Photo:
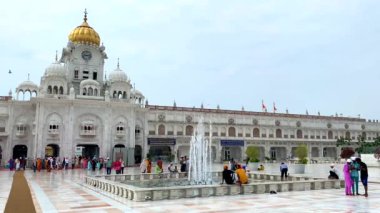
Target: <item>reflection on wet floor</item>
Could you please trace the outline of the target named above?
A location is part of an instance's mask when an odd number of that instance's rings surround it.
[[[377,212],[380,207],[380,184],[369,183],[369,197],[359,196],[344,196],[344,189],[318,190],[312,191],[290,192],[286,192],[275,194],[244,195],[188,199],[155,201],[153,202],[134,202],[108,195],[102,195],[81,185],[84,176],[88,174],[95,174],[86,170],[76,169],[65,171],[55,171],[48,173],[45,171],[34,174],[31,170],[27,170],[25,174],[32,191],[32,196],[39,205],[36,209],[40,212],[175,212],[181,211],[186,212],[233,212],[237,211],[244,212],[350,212]],[[13,172],[5,171],[0,171],[0,212],[3,211],[10,189],[12,181]],[[320,165],[312,164],[309,166],[315,168],[314,174],[319,173],[323,174],[324,171],[328,170],[329,165],[324,164]],[[380,168],[369,168],[370,176],[374,179],[380,175]],[[265,165],[266,172],[273,170],[274,173],[280,165],[272,165]],[[127,168],[126,172],[132,174],[140,172],[138,168]],[[214,165],[214,168],[222,168],[222,164]],[[359,192],[363,194],[363,187],[360,186]],[[104,171],[95,173],[102,174]],[[293,165],[289,165],[290,170]],[[297,205],[293,204],[297,201]]]

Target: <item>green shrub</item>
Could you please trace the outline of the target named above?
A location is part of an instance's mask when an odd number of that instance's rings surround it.
[[[306,145],[300,145],[296,148],[295,153],[296,157],[298,157],[300,163],[305,164],[307,164],[307,156],[308,152],[307,147]]]
[[[246,154],[248,159],[249,157],[249,162],[259,162],[260,155],[260,151],[258,147],[249,146],[246,150]]]

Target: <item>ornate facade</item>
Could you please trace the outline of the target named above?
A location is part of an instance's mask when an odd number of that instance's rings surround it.
[[[335,160],[341,154],[334,143],[341,136],[355,140],[362,135],[369,141],[379,136],[380,128],[378,121],[368,121],[364,119],[333,116],[323,116],[252,112],[247,111],[177,107],[148,105],[143,94],[131,85],[131,81],[118,63],[114,71],[109,74],[108,79],[104,75],[104,66],[107,55],[97,32],[88,25],[86,13],[83,22],[70,33],[67,46],[63,48],[60,58],[47,67],[39,85],[28,80],[20,84],[16,89],[15,99],[11,93],[0,98],[0,157],[2,164],[10,158],[23,157],[33,158],[49,155],[64,157],[72,157],[76,155],[85,155],[91,157],[123,157],[129,165],[138,164],[147,153],[175,161],[181,156],[188,155],[190,138],[196,128],[198,120],[201,116],[206,123],[206,135],[212,139],[212,156],[215,163],[232,158],[239,160],[245,159],[245,149],[250,146],[259,146],[262,161],[265,157],[279,160],[293,158],[295,149],[300,143],[308,146],[310,160]],[[25,93],[29,93],[30,99],[24,100]]]

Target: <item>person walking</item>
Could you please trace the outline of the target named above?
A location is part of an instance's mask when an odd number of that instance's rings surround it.
[[[108,156],[106,159],[106,165],[107,175],[110,175],[111,173],[112,166],[112,162],[109,158]]]
[[[146,173],[147,171],[147,163],[146,165],[147,161],[148,160],[144,159],[141,161],[140,168],[140,172],[142,173]]]
[[[159,157],[157,161],[157,165],[161,168],[159,169],[163,171],[163,162],[160,157]]]
[[[366,197],[368,197],[368,170],[367,165],[363,162],[362,162],[360,158],[356,158],[356,161],[359,163],[360,167],[360,179],[364,187],[365,192],[364,195]]]
[[[360,195],[358,189],[359,176],[360,166],[358,162],[355,161],[357,160],[353,157],[351,160],[352,162],[350,168],[350,172],[351,178],[353,182],[352,183],[352,189],[353,195]]]
[[[33,162],[33,166],[32,164],[33,168],[33,172],[36,173],[37,165],[37,159],[34,159]]]
[[[350,170],[351,164],[351,160],[349,159],[347,159],[346,163],[343,168],[344,177],[345,183],[345,191],[346,195],[352,195],[351,186],[352,188],[353,183],[351,177]]]
[[[125,163],[123,159],[120,159],[121,165],[121,174],[124,174],[124,171]]]
[[[41,158],[37,158],[37,168],[38,172],[40,172],[42,168],[42,162]]]
[[[118,160],[116,160],[113,164],[113,168],[115,169],[116,173],[116,174],[120,174],[121,168],[121,163],[120,159]]]
[[[282,162],[280,166],[281,177],[281,181],[283,181],[284,179],[285,176],[285,181],[286,179],[287,181],[288,173],[288,165],[286,163]]]
[[[9,170],[12,171],[13,171],[15,162],[14,161],[12,158],[8,161],[9,166]]]

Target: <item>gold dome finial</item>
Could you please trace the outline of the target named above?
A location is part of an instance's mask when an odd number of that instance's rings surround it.
[[[84,20],[83,18],[84,22],[87,22],[87,14],[88,14],[86,9],[85,7],[84,14]]]
[[[117,65],[117,69],[119,69],[119,58],[116,60],[118,60]]]
[[[55,60],[57,63],[58,59],[58,51],[56,50]]]

